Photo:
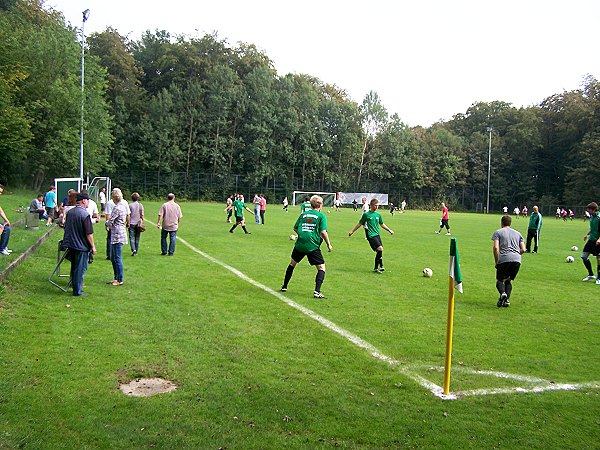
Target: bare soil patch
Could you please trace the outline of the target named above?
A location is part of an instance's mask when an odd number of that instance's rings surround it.
[[[120,390],[125,394],[129,396],[140,397],[146,397],[171,392],[177,389],[178,386],[172,382],[161,378],[139,378],[126,383],[122,383],[120,386]]]

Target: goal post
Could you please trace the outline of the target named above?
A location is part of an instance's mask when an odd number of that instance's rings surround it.
[[[323,199],[323,206],[330,207],[334,206],[335,199],[336,197],[336,193],[328,192],[321,192],[299,191],[293,191],[292,200],[292,205],[298,205],[304,202],[306,196],[310,197],[313,195],[320,195]]]

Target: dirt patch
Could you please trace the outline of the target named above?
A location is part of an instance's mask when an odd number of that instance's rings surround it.
[[[159,394],[171,392],[177,389],[177,385],[170,381],[159,378],[139,378],[126,383],[122,383],[120,386],[120,390],[125,394],[129,396],[140,397],[147,397]]]

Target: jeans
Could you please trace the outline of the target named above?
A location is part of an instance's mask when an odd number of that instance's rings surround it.
[[[122,253],[122,249],[123,243],[111,244],[111,260],[113,268],[114,276],[114,280],[121,282],[123,281],[123,268]]]
[[[260,205],[255,205],[254,210],[255,218],[255,222],[256,224],[260,224]]]
[[[83,288],[84,275],[87,269],[88,265],[88,259],[89,251],[81,251],[70,249],[66,250],[71,254],[71,272],[70,272],[73,291],[73,296],[80,296],[83,292],[82,288]]]
[[[174,253],[176,245],[176,235],[177,231],[167,231],[161,228],[161,251],[163,255],[167,253],[167,235],[169,235],[169,239],[168,254],[172,256]]]
[[[139,246],[139,242],[141,233],[138,230],[138,229],[137,225],[133,225],[129,227],[129,236],[131,251],[137,253]]]
[[[1,235],[0,236],[0,251],[4,250],[7,248],[10,235],[10,226],[8,225],[4,225],[4,229]]]

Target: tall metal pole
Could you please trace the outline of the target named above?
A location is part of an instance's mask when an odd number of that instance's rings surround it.
[[[490,204],[490,190],[491,168],[491,152],[492,134],[493,128],[494,127],[490,126],[486,128],[489,133],[489,142],[488,165],[488,169],[487,192],[487,197],[486,214],[490,213],[489,212]]]
[[[81,94],[80,129],[80,178],[83,182],[84,172],[83,164],[84,156],[84,143],[83,139],[84,133],[84,61],[85,39],[84,27],[90,13],[90,9],[86,9],[83,13],[83,18],[81,32]]]

